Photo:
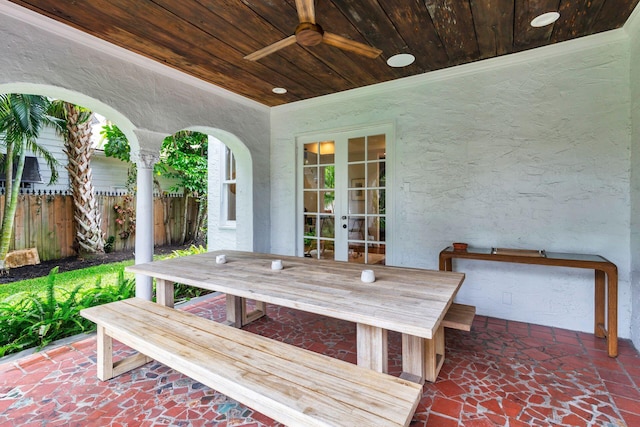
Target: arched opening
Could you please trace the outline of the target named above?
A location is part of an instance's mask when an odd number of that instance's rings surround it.
[[[11,105],[39,105],[48,111],[34,110],[32,129],[39,129],[26,145],[6,140],[7,154],[16,146],[29,147],[21,155],[7,157],[7,161],[22,164],[25,153],[33,162],[31,169],[23,171],[32,174],[25,182],[25,173],[20,173],[14,178],[2,179],[7,193],[5,210],[7,223],[2,229],[15,231],[9,242],[3,237],[2,257],[7,250],[36,248],[42,260],[60,259],[75,255],[90,255],[114,249],[113,242],[107,250],[107,238],[116,226],[109,221],[108,214],[116,203],[113,199],[113,186],[120,184],[120,176],[111,169],[113,164],[108,162],[96,147],[97,139],[91,138],[91,133],[99,138],[99,131],[93,126],[95,114],[104,115],[131,130],[134,126],[126,117],[115,109],[95,99],[74,91],[54,86],[24,83],[8,83],[0,85],[3,94],[23,94],[36,95],[24,104],[25,97],[13,95],[6,98]],[[49,120],[45,120],[50,114],[62,120],[62,127],[54,130]],[[21,196],[8,194],[12,183],[16,189],[20,186]],[[19,207],[23,213],[16,218],[23,224],[15,223],[14,209]],[[98,178],[93,172],[98,159]],[[114,250],[126,249],[122,244]],[[52,103],[45,102],[44,97],[51,99]],[[55,170],[60,178],[55,180]],[[139,147],[136,139],[134,145]]]
[[[218,147],[218,149],[209,149],[209,182],[208,195],[211,200],[219,201],[221,196],[219,187],[220,165],[219,159],[220,153],[219,148],[225,146],[231,150],[235,159],[236,173],[236,227],[232,229],[220,225],[220,208],[209,203],[208,224],[208,250],[223,249],[254,250],[253,225],[254,221],[253,206],[253,169],[251,153],[244,143],[236,136],[229,132],[215,128],[200,126],[194,126],[187,129],[210,135],[210,147]],[[232,242],[236,243],[234,247],[229,247]]]

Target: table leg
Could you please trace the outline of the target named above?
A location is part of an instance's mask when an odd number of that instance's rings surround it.
[[[446,257],[445,257],[441,255],[439,259],[439,270],[442,271],[452,271],[452,258]]]
[[[242,328],[243,307],[245,306],[246,302],[244,298],[239,297],[228,294],[226,294],[226,309],[227,319],[225,324],[238,328]]]
[[[618,281],[617,270],[607,272],[607,301],[608,305],[607,320],[607,333],[608,355],[611,357],[617,357],[618,353],[618,324],[617,326],[618,318]]]
[[[379,372],[388,373],[388,359],[387,330],[382,328],[358,323],[357,326],[357,365]]]
[[[168,307],[173,308],[174,306],[174,282],[172,281],[161,279],[156,278],[156,299],[157,303]]]
[[[252,322],[266,315],[266,303],[259,301],[255,301],[255,309],[249,313],[247,309],[246,300],[244,302],[241,306],[242,312],[242,326]]]
[[[606,336],[605,313],[605,273],[600,270],[595,270],[595,282],[594,311],[594,333],[596,337],[602,338]]]
[[[425,357],[424,361],[425,365],[424,369],[425,373],[425,380],[429,382],[435,382],[439,372],[444,362],[445,351],[444,330],[444,326],[441,324],[436,330],[432,339],[425,339]]]
[[[425,378],[425,339],[415,336],[406,334],[402,334],[402,372],[400,376],[401,378],[421,384],[424,384]]]

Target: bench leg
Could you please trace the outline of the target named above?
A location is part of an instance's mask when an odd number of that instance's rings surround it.
[[[357,323],[357,365],[379,372],[388,373],[388,354],[387,329]]]
[[[119,375],[141,366],[153,360],[141,353],[138,353],[120,360],[114,363],[113,360],[113,340],[111,336],[107,335],[104,327],[97,324],[97,377],[102,381],[106,381]]]

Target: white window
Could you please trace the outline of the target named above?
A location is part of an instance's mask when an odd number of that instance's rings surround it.
[[[231,150],[225,145],[222,151],[222,166],[221,170],[222,174],[221,184],[222,182],[221,195],[221,225],[227,227],[235,227],[236,221],[236,164],[234,156]]]

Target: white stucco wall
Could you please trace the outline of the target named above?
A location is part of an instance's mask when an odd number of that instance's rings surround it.
[[[630,74],[631,112],[632,125],[631,142],[631,229],[630,237],[631,269],[631,301],[632,307],[631,330],[631,337],[636,348],[640,348],[640,81],[638,77],[640,73],[640,11],[636,10],[628,25],[624,28],[628,31],[630,38]]]
[[[0,2],[0,54],[4,60],[0,63],[0,92],[34,92],[66,100],[85,106],[110,119],[122,129],[135,147],[138,139],[132,130],[141,129],[159,133],[157,140],[144,142],[143,150],[157,154],[162,142],[162,137],[187,128],[220,129],[221,133],[232,137],[234,143],[246,146],[251,164],[253,208],[250,212],[253,246],[257,250],[268,251],[270,222],[269,213],[270,192],[269,177],[269,111],[266,107],[188,76],[59,24],[7,2]]]
[[[395,245],[390,264],[438,269],[438,251],[458,240],[477,246],[545,249],[549,251],[594,253],[603,255],[619,266],[619,336],[630,337],[630,298],[629,245],[630,203],[629,199],[630,147],[628,47],[624,33],[620,31],[421,76],[272,109],[272,205],[272,252],[295,253],[295,138],[298,133],[337,129],[390,121],[395,122],[395,161],[388,166],[397,184],[387,192],[395,204],[393,238]],[[474,262],[455,262],[455,268],[468,274],[457,301],[476,305],[479,314],[586,331],[593,329],[593,272],[561,268]]]

